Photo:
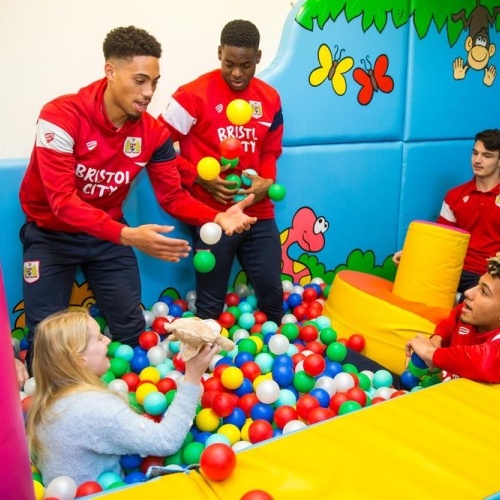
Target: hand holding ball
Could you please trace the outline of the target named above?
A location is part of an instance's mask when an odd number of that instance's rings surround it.
[[[250,104],[246,101],[242,99],[235,99],[229,103],[226,109],[226,115],[230,122],[235,125],[244,125],[249,122],[252,117],[252,108]]]

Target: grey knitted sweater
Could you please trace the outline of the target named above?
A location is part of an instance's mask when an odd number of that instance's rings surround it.
[[[63,475],[71,477],[79,485],[86,481],[96,481],[101,472],[110,471],[120,473],[119,456],[127,454],[139,454],[143,456],[167,456],[176,452],[181,446],[192,424],[200,394],[200,386],[180,381],[175,398],[167,410],[161,422],[157,423],[134,412],[123,398],[112,392],[88,391],[67,395],[55,403],[51,411],[52,418],[46,423],[39,425],[38,432],[44,451],[37,465],[42,475],[46,487],[53,478]]]

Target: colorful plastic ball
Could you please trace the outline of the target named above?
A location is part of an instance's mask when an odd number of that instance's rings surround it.
[[[78,498],[93,494],[98,493],[103,491],[103,489],[99,483],[95,481],[87,481],[85,482],[80,484],[77,489],[76,492],[76,498]]]
[[[274,422],[278,428],[283,429],[285,425],[289,422],[298,418],[297,410],[293,407],[289,405],[283,405],[276,409],[274,413]]]
[[[127,484],[134,484],[138,483],[145,482],[146,478],[146,474],[141,471],[133,471],[124,476],[126,477],[124,477],[123,481]]]
[[[236,425],[232,424],[224,424],[218,429],[217,434],[224,436],[228,441],[228,445],[232,446],[241,439],[241,434],[240,430]]]
[[[179,318],[183,316],[184,311],[183,307],[180,304],[174,303],[169,306],[169,315],[174,317],[175,318]]]
[[[346,391],[346,394],[349,400],[358,402],[362,407],[366,406],[368,398],[366,392],[361,388],[356,386],[351,388]]]
[[[242,149],[242,145],[240,140],[234,137],[228,137],[223,139],[219,145],[220,154],[224,157],[228,159],[234,159],[240,156]]]
[[[413,352],[411,356],[411,361],[416,368],[423,369],[427,369],[428,367],[427,365],[419,355],[415,352]]]
[[[225,167],[228,168],[233,168],[237,166],[239,162],[239,158],[229,159],[222,156],[220,158],[220,164]]]
[[[263,420],[255,420],[249,425],[248,431],[249,441],[254,444],[266,440],[273,438],[273,428],[270,422]]]
[[[243,495],[240,500],[273,500],[273,497],[268,493],[262,490],[250,490]]]
[[[279,395],[280,388],[277,382],[273,380],[263,380],[257,387],[255,392],[258,399],[263,403],[268,404],[272,404],[278,399]]]
[[[108,389],[109,389],[114,392],[124,394],[126,394],[130,391],[126,382],[120,378],[118,378],[113,380],[108,383]]]
[[[164,394],[158,391],[159,392],[152,392],[146,395],[143,404],[145,411],[151,415],[155,416],[163,414],[167,407],[167,401]]]
[[[407,369],[411,374],[420,379],[422,378],[429,373],[429,371],[428,367],[422,368],[420,368],[416,367],[411,360],[408,362]]]
[[[314,387],[308,394],[316,398],[320,404],[320,406],[324,408],[328,408],[329,407],[330,399],[330,394],[325,390],[320,388]]]
[[[360,409],[362,408],[361,404],[356,401],[347,400],[339,406],[338,415],[344,415]]]
[[[243,338],[237,342],[237,345],[239,352],[248,352],[255,356],[257,353],[258,349],[257,345],[254,340],[248,337],[249,338]]]
[[[159,335],[156,331],[151,330],[145,331],[140,334],[139,339],[139,345],[146,351],[157,345],[160,341]]]
[[[245,378],[253,382],[256,378],[262,374],[261,366],[254,361],[247,361],[241,365],[240,368]],[[251,356],[253,360],[253,356],[249,353],[242,352],[237,355],[243,354]]]
[[[309,394],[304,394],[297,400],[296,409],[298,414],[301,419],[306,420],[310,411],[314,408],[320,407],[320,402],[313,396]]]
[[[202,408],[198,413],[195,418],[196,426],[202,431],[206,431],[213,432],[217,430],[220,425],[220,417],[210,408]]]
[[[293,383],[295,373],[292,367],[287,365],[281,364],[273,366],[272,373],[273,380],[275,380],[280,387],[284,387]]]
[[[410,390],[419,385],[420,379],[420,378],[412,374],[409,370],[404,370],[400,377],[401,382],[406,388]]]
[[[212,180],[216,178],[220,173],[221,167],[218,160],[212,157],[207,156],[201,159],[200,160],[197,165],[197,170],[198,174],[202,179],[207,180]]]
[[[197,464],[200,462],[201,456],[205,448],[203,444],[197,441],[193,441],[185,446],[182,450],[182,455],[183,463],[187,465]]]
[[[355,382],[353,378],[349,373],[345,372],[341,372],[336,375],[333,379],[337,392],[345,392],[351,388],[355,386]]]
[[[222,373],[220,378],[222,383],[225,388],[230,389],[236,389],[242,385],[244,377],[242,372],[239,368],[234,366],[230,366],[225,369]]]
[[[377,370],[374,374],[373,381],[373,387],[377,389],[381,387],[390,387],[393,383],[393,376],[389,371],[382,369],[381,370]]]
[[[347,343],[346,346],[351,349],[359,353],[361,353],[364,348],[366,344],[366,341],[364,337],[360,334],[353,334],[347,339]]]
[[[244,125],[248,123],[252,117],[252,107],[248,101],[241,99],[235,99],[228,104],[226,110],[226,115],[229,121],[234,125]]]
[[[161,317],[165,317],[167,316],[169,311],[169,307],[167,303],[163,301],[159,301],[155,303],[154,303],[152,307],[151,308],[152,313],[154,314],[155,318]]]
[[[284,427],[283,430],[283,434],[288,434],[294,432],[295,432],[304,428],[308,425],[307,424],[297,419],[298,420],[293,420],[288,422]]]
[[[234,204],[235,203],[238,203],[244,200],[247,196],[247,194],[241,193],[234,195],[232,200]]]
[[[308,355],[305,359],[303,363],[303,368],[306,373],[310,375],[315,377],[323,373],[326,367],[326,362],[324,358],[318,354],[314,353]]]
[[[271,372],[274,364],[274,359],[272,355],[266,352],[262,352],[255,356],[255,362],[257,363],[261,370],[262,374],[266,374]],[[251,338],[253,339],[253,335]]]
[[[149,366],[150,366],[150,362],[147,356],[147,354],[135,354],[133,358],[131,359],[130,363],[130,367],[135,373],[139,373],[145,368]]]
[[[147,356],[151,364],[151,365],[155,366],[160,365],[160,364],[165,362],[167,357],[167,352],[163,346],[164,345],[158,345],[153,347],[148,351]]]
[[[139,378],[142,382],[147,381],[151,382],[156,385],[160,379],[161,377],[159,372],[157,368],[155,367],[150,366],[145,368],[139,373]]]
[[[343,362],[347,355],[347,347],[340,342],[336,341],[329,344],[326,350],[326,355],[329,360],[339,362]]]
[[[217,433],[211,434],[207,439],[205,443],[205,448],[211,445],[217,443],[221,443],[230,446],[232,445],[228,437],[218,432]]]
[[[33,487],[35,496],[35,500],[42,500],[44,499],[44,495],[45,489],[42,483],[36,480],[33,480]]]
[[[134,355],[134,352],[132,347],[128,345],[125,344],[119,345],[115,351],[114,356],[116,358],[121,358],[128,362],[131,360]]]
[[[236,407],[231,414],[224,418],[223,421],[224,424],[219,430],[226,425],[233,425],[240,429],[242,428],[246,421],[246,416],[244,411],[240,407]]]
[[[127,471],[128,470],[134,470],[139,468],[142,462],[142,457],[138,454],[129,454],[125,455],[120,456],[120,464],[123,469]]]
[[[212,245],[217,243],[221,239],[222,233],[222,229],[220,225],[214,222],[209,222],[200,227],[200,237],[202,241],[208,245]]]
[[[276,202],[282,201],[285,198],[286,194],[286,189],[282,184],[274,183],[268,188],[268,195],[270,199]]]
[[[204,449],[200,458],[200,471],[206,478],[212,481],[222,481],[228,478],[233,472],[236,466],[236,456],[234,450],[228,445],[220,443],[215,443]]]
[[[214,266],[215,268],[216,261],[215,257],[211,251],[205,250],[197,250],[194,256],[193,263],[196,270],[201,273],[207,273],[213,270]]]
[[[60,500],[73,500],[76,495],[77,486],[74,480],[67,476],[58,476],[53,479],[48,485],[45,491],[45,498],[50,497],[54,497]]]
[[[227,187],[230,189],[240,189],[242,184],[241,177],[236,174],[230,174],[225,177],[225,180],[232,183],[233,185]]]
[[[153,392],[157,392],[157,388],[156,387],[153,383],[149,382],[142,382],[137,388],[135,392],[135,396],[137,401],[142,406],[147,395]]]
[[[242,172],[241,179],[242,185],[249,187],[252,185],[252,179],[248,176],[251,175],[258,175],[255,169],[248,168],[250,169],[246,169]]]
[[[223,392],[221,393],[216,393],[212,400],[211,405],[212,410],[220,417],[227,417],[233,412],[236,407],[238,397],[228,393]]]
[[[294,377],[293,386],[301,393],[308,393],[314,386],[315,382],[315,378],[302,370],[295,373]]]

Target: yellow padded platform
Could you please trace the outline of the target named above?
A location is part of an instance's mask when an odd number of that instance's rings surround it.
[[[449,314],[449,310],[437,307],[433,308],[421,303],[408,301],[392,294],[393,282],[370,274],[355,271],[345,270],[337,274],[331,287],[323,312],[330,320],[339,337],[347,337],[354,333],[361,333],[366,338],[366,346],[363,353],[386,367],[395,373],[401,374],[405,367],[404,347],[407,340],[420,333],[431,335],[437,323]]]
[[[276,500],[332,499],[435,500],[450,499],[479,500],[500,491],[500,437],[495,409],[500,407],[500,386],[475,383],[465,379],[457,379],[355,412],[258,445],[238,453],[236,469],[230,478],[220,483],[206,481],[199,473],[193,472],[167,476],[139,485],[129,486],[115,491],[94,496],[108,500],[122,500],[179,498],[236,500],[252,489],[266,490]]]

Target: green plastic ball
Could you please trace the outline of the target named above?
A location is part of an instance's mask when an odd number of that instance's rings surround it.
[[[182,459],[184,464],[188,465],[197,464],[200,462],[200,458],[203,451],[205,449],[203,444],[199,442],[195,441],[185,446],[182,450]]]
[[[341,362],[344,360],[347,354],[347,349],[345,345],[339,342],[333,342],[329,344],[326,350],[326,356],[330,361]]]
[[[324,327],[326,328],[321,329],[319,336],[320,339],[323,344],[328,345],[334,342],[336,342],[337,338],[337,334],[335,330],[333,328],[329,327]]]
[[[316,381],[315,377],[308,374],[304,371],[300,371],[294,374],[293,385],[295,389],[301,393],[307,393],[311,391],[314,387]]]
[[[215,256],[211,252],[207,250],[200,250],[202,251],[197,251],[194,257],[194,266],[197,271],[201,273],[206,273],[212,271],[215,266],[216,262]]]
[[[269,187],[268,191],[268,195],[271,200],[276,201],[276,202],[281,201],[285,198],[286,194],[286,189],[283,185],[276,183],[274,183]]]

